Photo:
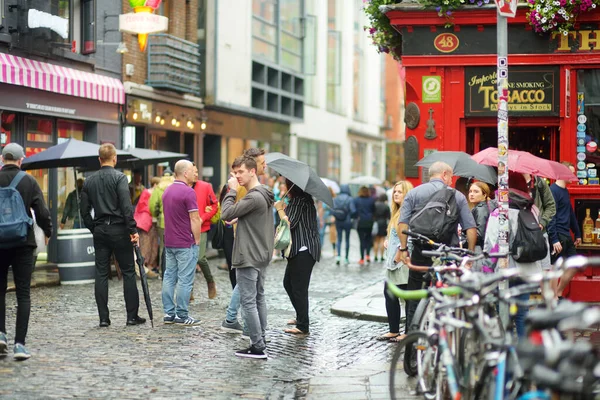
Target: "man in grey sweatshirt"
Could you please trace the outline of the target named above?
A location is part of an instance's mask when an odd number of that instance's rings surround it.
[[[274,242],[274,221],[271,207],[274,201],[273,192],[259,184],[257,173],[257,165],[254,158],[243,156],[236,158],[232,166],[233,172],[228,182],[230,190],[223,200],[221,207],[221,218],[227,221],[238,219],[236,235],[232,255],[232,267],[236,269],[236,278],[240,293],[244,322],[250,334],[251,347],[235,352],[236,356],[251,358],[267,358],[264,336],[267,324],[266,303],[264,295],[264,285],[266,269],[272,257]],[[239,186],[244,186],[248,193],[236,204],[235,200]]]

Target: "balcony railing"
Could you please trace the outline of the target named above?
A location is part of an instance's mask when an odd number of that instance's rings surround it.
[[[200,94],[200,60],[199,45],[168,34],[150,34],[148,40],[148,75],[146,84],[153,87],[198,95]]]

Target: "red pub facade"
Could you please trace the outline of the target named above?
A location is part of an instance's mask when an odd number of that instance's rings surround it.
[[[402,63],[406,70],[405,112],[406,130],[405,157],[405,177],[417,185],[428,178],[413,164],[432,151],[465,151],[472,154],[497,144],[496,31],[496,6],[470,7],[453,12],[452,26],[446,27],[448,21],[433,10],[425,10],[417,3],[400,3],[389,7],[386,14],[394,28],[402,35]],[[528,151],[541,157],[557,161],[570,161],[576,166],[579,183],[569,187],[580,228],[588,208],[593,219],[600,218],[600,187],[599,183],[600,153],[597,145],[600,141],[600,10],[582,14],[573,30],[566,35],[557,32],[542,35],[534,32],[526,17],[527,6],[518,8],[516,17],[508,20],[509,108],[509,143],[511,148]],[[571,298],[584,301],[600,301],[600,271],[590,269],[574,279],[568,291]],[[593,242],[580,246],[581,253],[600,252],[600,231],[595,232]]]

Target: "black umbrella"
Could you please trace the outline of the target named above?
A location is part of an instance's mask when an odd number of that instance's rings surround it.
[[[149,292],[148,284],[144,264],[145,260],[141,253],[141,251],[138,245],[134,245],[136,256],[136,262],[138,265],[140,274],[140,278],[143,294],[152,328],[153,328],[153,314],[151,300]]]
[[[456,151],[436,151],[425,157],[415,164],[416,166],[429,167],[435,162],[439,161],[444,162],[452,167],[454,175],[467,178],[474,178],[481,181],[492,184],[497,184],[497,175],[493,168],[489,166],[482,165],[473,160],[470,155],[464,152]]]
[[[75,167],[90,170],[96,170],[100,168],[99,155],[99,144],[91,143],[71,138],[61,143],[51,147],[41,152],[24,159],[22,165],[22,170],[40,169],[66,167]],[[136,157],[127,152],[122,150],[117,150],[117,160],[132,159]]]
[[[305,163],[292,158],[281,153],[268,153],[265,157],[268,167],[285,177],[306,192],[333,208],[333,199],[330,190],[323,182],[317,173],[309,166]]]
[[[143,166],[152,165],[164,162],[174,162],[179,160],[188,158],[188,155],[183,153],[178,153],[165,151],[140,148],[128,148],[124,150],[135,158],[128,158],[121,160],[118,157],[117,164],[117,168],[135,168]]]

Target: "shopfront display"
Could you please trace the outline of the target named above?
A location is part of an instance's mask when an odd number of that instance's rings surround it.
[[[578,251],[588,254],[600,252],[596,224],[600,211],[600,186],[598,169],[600,165],[600,63],[598,42],[600,11],[596,10],[580,16],[574,28],[565,35],[555,32],[542,35],[532,31],[526,16],[527,6],[520,6],[515,17],[508,20],[508,127],[510,148],[527,151],[537,156],[557,161],[570,161],[576,168],[577,181],[570,184],[569,189],[580,227],[587,232],[586,242]],[[390,7],[386,15],[394,27],[402,36],[402,64],[406,71],[406,104],[411,104],[411,115],[422,115],[412,124],[407,124],[405,160],[420,159],[429,150],[464,151],[473,154],[489,147],[497,147],[497,112],[498,96],[496,86],[497,11],[495,7],[482,7],[475,10],[460,9],[452,13],[452,26],[434,10],[424,10],[417,4],[401,3]],[[590,269],[575,278],[567,291],[574,300],[600,301],[600,270]],[[416,185],[424,178],[423,170],[417,174],[405,174]],[[407,146],[416,142],[419,146]],[[430,132],[433,125],[435,136]]]

